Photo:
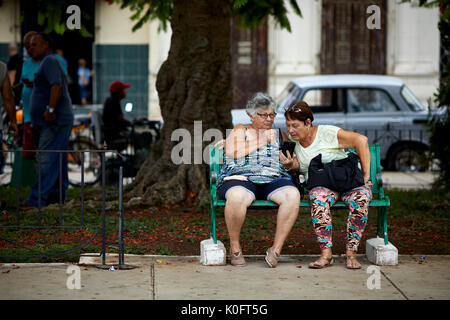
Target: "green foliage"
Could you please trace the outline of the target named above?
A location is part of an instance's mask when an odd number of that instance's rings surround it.
[[[132,244],[130,245],[125,247],[125,254],[146,254],[147,250],[148,252],[148,247],[146,246]]]
[[[441,0],[434,0],[430,1],[426,0],[419,0],[419,6],[421,6],[427,8],[433,7],[439,4],[440,1],[443,1]],[[410,0],[401,0],[401,3],[410,2],[412,1]],[[444,0],[445,1],[447,0]]]
[[[230,0],[230,5],[232,12],[232,16],[238,16],[238,26],[245,28],[254,28],[261,24],[265,17],[269,15],[273,16],[276,23],[287,30],[291,31],[290,25],[287,16],[287,9],[283,0]],[[151,20],[159,20],[160,24],[157,30],[167,30],[167,25],[170,21],[173,9],[173,0],[109,0],[110,5],[114,3],[119,4],[121,9],[127,8],[134,13],[129,18],[136,23],[132,27],[133,32],[139,29],[146,23]],[[67,31],[66,20],[67,19],[66,8],[67,2],[64,0],[39,0],[38,24],[46,27],[44,31],[46,33],[54,31],[58,34],[62,35]],[[301,17],[301,11],[296,0],[288,0],[291,6],[296,14]],[[82,23],[81,28],[79,31],[83,37],[94,37]],[[82,11],[82,21],[91,19],[91,17]]]
[[[411,190],[387,189],[386,193],[389,197],[391,202],[391,206],[388,211],[389,218],[406,218],[411,216],[448,218],[448,214],[450,207],[450,202],[447,197],[444,190],[431,190],[427,189]],[[375,215],[377,209],[371,208],[371,209]]]
[[[66,25],[66,20],[68,17],[66,10],[67,2],[64,0],[40,0],[38,5],[39,9],[37,13],[37,21],[40,26],[45,26],[44,33],[49,33],[53,31],[59,35],[63,35],[68,29]],[[81,12],[83,19],[81,19],[81,25],[80,30],[78,30],[83,37],[93,37],[92,33],[90,33],[82,22],[86,20],[90,20],[91,18],[87,13]],[[23,17],[19,18],[23,20]]]
[[[142,27],[147,21],[156,19],[160,21],[160,26],[158,27],[158,31],[162,30],[167,31],[167,24],[170,20],[172,14],[173,2],[172,0],[155,0],[151,1],[145,0],[113,0],[112,2],[116,3],[121,4],[121,9],[128,8],[135,13],[129,18],[133,21],[136,21],[136,23],[131,30],[134,32]]]
[[[156,254],[161,255],[167,255],[172,256],[177,255],[169,249],[163,246],[156,246],[153,250]]]
[[[93,213],[90,209],[85,215],[85,222],[92,228],[44,229],[26,229],[10,228],[0,229],[0,255],[9,256],[19,256],[15,258],[0,258],[0,263],[9,262],[37,262],[78,261],[79,253],[100,252],[101,246],[101,232],[97,234],[91,243],[87,242],[95,235],[101,223],[100,209]],[[169,211],[168,215],[160,214],[150,214],[146,208],[135,212],[126,211],[124,224],[125,230],[125,253],[134,254],[187,255],[187,244],[195,243],[198,250],[198,243],[208,237],[210,221],[208,211],[201,214],[182,214]],[[440,235],[448,234],[450,201],[445,195],[446,190],[409,190],[387,189],[386,194],[390,197],[391,203],[388,214],[390,233],[397,228],[408,226],[404,234],[411,235],[410,229]],[[270,211],[252,211],[247,214],[241,233],[242,242],[250,247],[257,246],[263,241],[272,241],[276,227],[277,214],[275,209]],[[313,235],[310,208],[301,208],[292,231]],[[117,241],[118,217],[114,214],[109,212],[106,221],[107,241]],[[334,231],[345,229],[349,209],[332,210]],[[64,225],[76,225],[80,223],[80,210],[63,210]],[[223,207],[218,208],[217,231],[221,240],[228,239],[228,233],[223,215]],[[42,220],[46,226],[58,224],[58,210],[43,209]],[[15,208],[0,213],[0,225],[6,226],[15,224]],[[21,213],[21,225],[37,225],[36,211]],[[377,208],[369,208],[369,226],[376,227]],[[13,197],[15,189],[0,187],[0,194]],[[73,256],[59,257],[57,255],[69,250]],[[113,245],[107,247],[107,253],[118,252]],[[40,257],[31,257],[41,253],[47,254]],[[17,245],[7,240],[18,241]],[[448,246],[445,242],[446,247],[440,248],[444,251]],[[34,251],[27,250],[22,247],[30,248]],[[74,189],[73,194],[80,193]]]
[[[62,257],[57,257],[52,255],[57,255],[60,251],[71,249],[74,245],[52,246],[48,248],[43,248],[37,245],[30,248],[33,250],[37,250],[47,255],[37,256],[36,253],[26,249],[18,248],[5,248],[1,250],[1,255],[5,257],[0,257],[0,263],[39,263],[62,262],[70,262],[77,263],[79,260],[80,251],[72,253],[73,255]],[[93,252],[99,251],[98,246]],[[89,251],[82,251],[85,252],[91,252]]]
[[[230,4],[232,16],[238,16],[238,27],[245,28],[254,28],[258,26],[263,22],[265,17],[269,15],[273,16],[276,23],[291,32],[290,24],[287,15],[287,9],[283,0],[230,0]],[[121,4],[121,9],[128,8],[135,13],[129,18],[133,21],[137,21],[132,30],[133,32],[137,30],[150,20],[156,19],[160,21],[159,29],[167,30],[167,24],[170,20],[173,8],[173,0],[155,0],[151,1],[145,0],[113,0],[113,2]],[[301,11],[296,0],[288,0],[295,13],[301,17]]]
[[[446,110],[444,115],[438,114],[433,115],[428,124],[431,132],[430,141],[430,150],[432,158],[439,160],[439,175],[434,184],[435,189],[441,189],[450,190],[450,146],[448,143],[448,134],[450,131],[450,109],[447,104]],[[444,86],[441,82],[441,86],[439,89],[439,94],[442,90],[449,91],[448,81]],[[438,100],[439,104],[442,100]]]
[[[435,95],[435,101],[438,106],[445,108],[445,113],[442,115],[436,115],[431,118],[428,124],[431,132],[430,143],[431,156],[439,160],[440,174],[434,185],[437,188],[450,189],[450,148],[447,136],[450,131],[450,86],[448,81],[450,74],[450,1],[440,1],[441,17],[438,26],[441,36],[441,44],[443,51],[447,54],[447,58],[444,63],[438,91]]]
[[[287,9],[283,0],[267,0],[263,1],[257,0],[237,0],[232,2],[232,16],[237,16],[237,25],[241,28],[254,28],[259,26],[263,22],[265,17],[269,15],[273,16],[276,24],[285,29],[291,32],[291,28],[287,14]],[[301,11],[296,0],[289,0],[290,3],[294,11],[298,16],[302,17]]]

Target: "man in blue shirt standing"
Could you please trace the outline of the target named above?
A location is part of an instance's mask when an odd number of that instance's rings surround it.
[[[23,41],[24,46],[27,52],[30,57],[25,60],[22,67],[22,72],[20,80],[23,85],[22,90],[23,120],[24,121],[23,138],[22,142],[24,149],[29,149],[33,146],[36,146],[39,136],[39,129],[31,125],[30,105],[33,88],[34,76],[42,60],[37,60],[31,57],[30,49],[31,47],[31,38],[38,32],[34,31],[31,31],[25,34]],[[68,76],[66,63],[60,56],[55,54],[55,56],[59,61],[63,69],[63,71],[66,77]],[[35,159],[35,152],[24,152],[23,154],[24,158]]]
[[[41,61],[34,77],[33,86],[30,102],[30,114],[32,124],[40,127],[39,150],[69,150],[69,140],[74,118],[72,103],[68,91],[65,75],[61,66],[56,57],[52,53],[48,36],[42,33],[36,33],[31,40],[30,53],[33,59]],[[40,200],[39,197],[38,182],[39,170],[37,172],[37,179],[27,200],[27,204],[35,207],[44,206],[54,202],[58,202],[60,196],[64,202],[66,191],[68,187],[68,162],[67,153],[43,152],[38,155],[38,165],[40,169],[41,180],[40,185]],[[59,193],[59,182],[62,178],[62,194]],[[60,156],[62,165],[60,169]]]

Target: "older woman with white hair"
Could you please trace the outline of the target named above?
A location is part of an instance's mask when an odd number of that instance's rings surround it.
[[[231,264],[235,266],[245,266],[245,261],[239,241],[241,228],[244,222],[247,209],[254,200],[271,200],[279,204],[277,219],[277,224],[273,246],[266,251],[266,261],[269,267],[276,267],[284,242],[297,218],[300,200],[300,193],[293,183],[292,178],[280,162],[280,142],[277,130],[272,128],[275,116],[275,103],[271,97],[263,93],[256,93],[248,102],[246,108],[247,113],[251,120],[251,125],[237,124],[224,142],[225,153],[223,166],[218,178],[218,195],[220,200],[226,200],[225,213],[225,219],[230,239]]]

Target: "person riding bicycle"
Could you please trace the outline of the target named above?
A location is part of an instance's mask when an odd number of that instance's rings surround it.
[[[127,147],[129,132],[128,128],[131,124],[130,120],[125,119],[121,108],[120,101],[126,97],[125,89],[129,88],[131,84],[126,84],[117,80],[111,83],[109,88],[110,96],[106,99],[104,103],[102,119],[103,121],[103,135],[108,148],[117,149],[119,152]]]

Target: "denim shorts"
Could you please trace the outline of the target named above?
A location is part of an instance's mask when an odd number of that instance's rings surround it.
[[[86,100],[89,96],[88,86],[87,88],[87,86],[80,86],[79,89],[80,98],[86,98]]]
[[[238,187],[242,187],[244,188],[253,195],[254,200],[269,200],[273,193],[287,187],[293,187],[297,189],[293,182],[292,182],[290,178],[280,178],[269,183],[261,184],[257,184],[249,181],[235,180],[227,180],[222,183],[218,188],[218,194],[219,200],[226,200],[226,196],[228,191],[233,188]]]

